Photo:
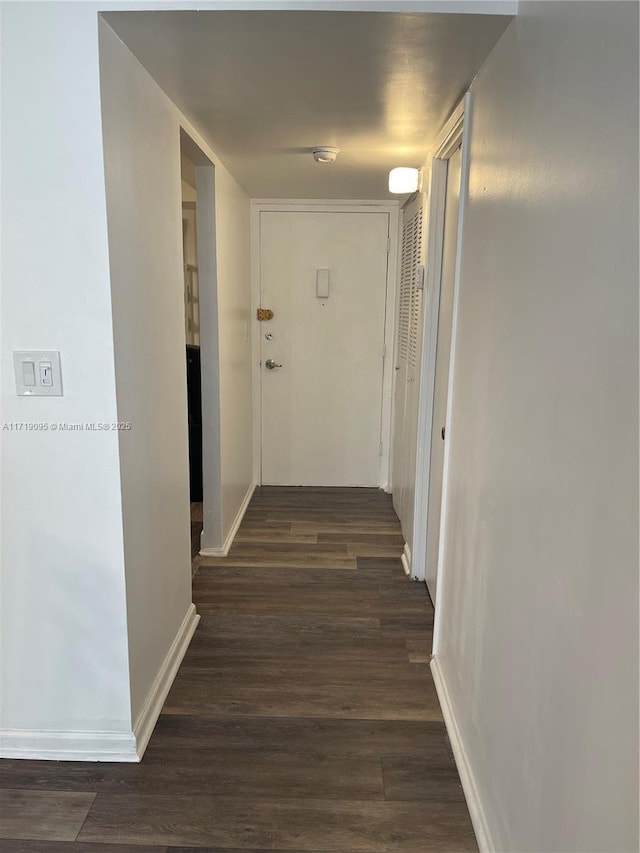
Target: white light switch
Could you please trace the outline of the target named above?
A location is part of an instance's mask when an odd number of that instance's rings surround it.
[[[17,396],[63,396],[62,381],[60,363],[60,353],[56,351],[13,351],[16,390]]]
[[[316,298],[326,299],[329,297],[330,277],[330,273],[329,269],[317,269],[316,284]]]
[[[23,384],[26,386],[31,387],[35,386],[36,382],[35,377],[35,365],[33,361],[22,361],[22,372]]]

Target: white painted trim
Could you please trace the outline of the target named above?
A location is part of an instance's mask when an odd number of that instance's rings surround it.
[[[448,510],[450,450],[455,429],[452,419],[452,407],[458,327],[458,313],[462,255],[464,239],[464,223],[469,192],[470,152],[470,140],[472,116],[471,93],[465,95],[465,118],[462,139],[462,151],[460,197],[458,220],[458,237],[456,251],[456,266],[455,270],[452,315],[452,324],[445,427],[448,439],[445,443],[443,466],[443,477],[437,570],[439,590],[436,598],[434,620],[433,649],[434,655],[438,653],[440,644],[443,603],[447,579],[445,553],[446,534],[449,514]]]
[[[202,548],[199,553],[201,557],[226,557],[229,552],[247,509],[256,488],[256,484],[254,481],[249,488],[244,498],[232,525],[226,538],[224,544],[221,548]]]
[[[251,340],[252,370],[252,414],[253,422],[252,427],[253,449],[253,479],[255,483],[262,484],[262,452],[261,431],[262,427],[261,392],[262,373],[260,360],[261,346],[261,325],[257,318],[257,310],[261,304],[261,264],[260,241],[260,216],[262,208],[259,203],[252,201],[250,207],[250,239],[251,261]]]
[[[108,12],[115,11],[186,10],[209,11],[227,10],[260,11],[292,10],[307,11],[425,13],[501,15],[516,15],[518,11],[518,0],[160,0],[101,0],[100,11]]]
[[[252,199],[251,204],[261,210],[268,211],[302,211],[312,209],[317,212],[333,212],[337,210],[344,212],[361,212],[361,208],[371,208],[375,211],[382,211],[386,212],[391,208],[399,209],[399,202],[395,200],[375,200],[313,199],[270,199]]]
[[[136,748],[136,740],[133,733],[120,733],[97,731],[63,731],[4,729],[0,731],[0,758],[9,759],[108,762],[136,762],[140,761]]]
[[[481,800],[472,767],[456,719],[454,710],[444,676],[439,665],[438,659],[434,656],[431,660],[430,666],[454,757],[476,837],[480,853],[489,853],[498,849],[492,840],[486,813]]]
[[[261,293],[260,218],[261,212],[322,212],[387,213],[389,217],[389,247],[385,310],[385,334],[386,356],[383,367],[380,440],[383,448],[378,471],[378,486],[385,491],[389,491],[391,478],[391,453],[394,382],[395,332],[395,313],[398,271],[399,237],[399,204],[397,200],[382,201],[370,200],[251,199],[251,239],[252,351],[253,369],[252,378],[254,479],[257,484],[262,484],[261,421],[261,388],[262,374],[260,362],[260,324],[255,313],[260,306]],[[201,556],[225,556],[229,551],[213,553],[214,549],[200,550]]]
[[[469,96],[468,92],[455,109],[445,124],[436,141],[434,158],[444,160],[448,160],[455,152],[458,148],[463,135],[463,127]]]
[[[200,328],[202,428],[203,524],[201,539],[218,546],[222,542],[221,457],[219,321],[218,286],[216,183],[215,165],[191,134],[190,130],[181,125],[180,132],[180,151],[188,156],[195,165],[197,207],[196,226],[200,297]]]
[[[395,384],[395,374],[394,365],[396,341],[395,336],[395,310],[396,300],[399,246],[399,208],[397,204],[389,213],[389,251],[387,261],[387,284],[385,306],[385,325],[384,336],[386,356],[383,367],[383,374],[380,439],[383,450],[381,457],[379,486],[386,492],[390,491],[391,484],[392,442],[392,414]]]
[[[468,93],[446,123],[437,140],[432,161],[428,236],[425,310],[423,314],[423,343],[421,355],[416,460],[416,474],[412,547],[413,553],[413,577],[419,580],[426,580],[426,556],[431,440],[435,388],[439,306],[440,300],[447,172],[447,160],[463,142],[461,172],[460,205],[458,224],[458,240],[454,289],[454,302],[452,322],[451,362],[453,361],[454,329],[456,323],[457,295],[463,223],[468,175],[468,134],[470,101]],[[446,484],[443,471],[443,508]],[[449,378],[449,396],[451,393],[451,368]],[[449,430],[449,412],[447,412],[447,433]],[[448,441],[445,445],[446,456]]]
[[[401,557],[401,561],[404,571],[407,576],[411,576],[412,562],[412,557],[411,550],[408,544],[405,542],[404,548]]]
[[[199,621],[200,617],[196,612],[195,604],[191,604],[154,681],[141,710],[135,722],[133,730],[136,746],[137,760],[141,760],[153,731],[162,708]]]
[[[397,338],[400,301],[401,261],[401,256],[403,225],[403,219],[400,210],[398,213],[397,236],[395,250],[395,296],[392,314],[393,326],[393,350],[388,355],[392,372],[391,405],[390,440],[389,457],[389,483],[388,490],[392,495],[394,509],[401,507],[398,495],[398,487],[401,483],[394,457],[396,420],[398,416],[397,406],[398,380],[399,374],[397,356],[398,342]]]

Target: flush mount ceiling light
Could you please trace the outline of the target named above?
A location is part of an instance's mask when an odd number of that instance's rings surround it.
[[[397,194],[405,194],[415,192],[419,186],[420,170],[416,168],[400,167],[392,169],[389,173],[389,192]]]
[[[315,161],[319,163],[333,163],[336,159],[340,149],[336,147],[323,146],[319,147],[316,147],[311,150]]]

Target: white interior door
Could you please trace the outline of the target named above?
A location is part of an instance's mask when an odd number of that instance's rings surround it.
[[[400,265],[400,282],[397,314],[395,414],[393,441],[393,504],[401,522],[403,534],[407,542],[411,541],[415,484],[415,475],[418,386],[416,382],[421,342],[422,296],[420,269],[422,262],[424,197],[419,193],[415,199],[403,212],[403,224]]]
[[[402,225],[402,238],[400,250],[400,277],[396,315],[396,335],[394,413],[392,460],[392,494],[393,504],[398,517],[402,518],[403,494],[405,490],[404,475],[406,406],[408,373],[408,349],[411,308],[411,247],[412,229],[405,212]]]
[[[260,323],[262,483],[266,484],[338,486],[377,486],[380,482],[381,419],[389,224],[389,213],[379,212],[263,211],[260,216],[261,308],[274,311],[273,319]],[[328,278],[328,297],[317,294]],[[269,360],[279,366],[270,368]]]
[[[426,558],[426,582],[434,604],[436,597],[440,523],[442,496],[444,451],[446,438],[445,425],[447,408],[449,371],[452,329],[454,292],[458,235],[458,221],[462,155],[460,146],[448,159],[444,222],[442,265],[439,306],[434,395],[430,458]]]

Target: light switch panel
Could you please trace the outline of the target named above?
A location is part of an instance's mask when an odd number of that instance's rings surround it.
[[[28,360],[24,360],[22,364],[23,384],[28,387],[32,387],[36,385],[35,374],[35,362]]]
[[[13,351],[16,390],[17,396],[63,396],[60,360],[60,353],[56,351]]]
[[[316,298],[325,299],[329,298],[330,278],[330,273],[329,269],[317,269],[316,278]]]

